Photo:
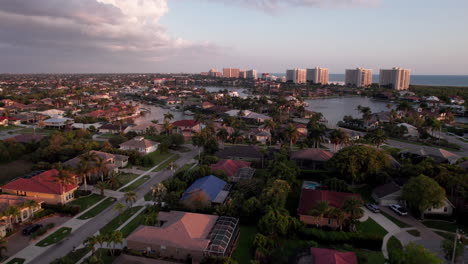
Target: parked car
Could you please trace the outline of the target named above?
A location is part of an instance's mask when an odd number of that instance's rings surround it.
[[[401,216],[403,216],[407,215],[407,211],[406,208],[403,207],[397,204],[393,204],[389,205],[390,208],[391,209],[395,212]]]
[[[27,226],[27,227],[23,229],[23,235],[27,235],[26,236],[30,235],[36,231],[43,226],[40,224],[35,224],[33,225]]]
[[[375,213],[379,213],[380,211],[380,207],[377,205],[372,203],[369,203],[365,204],[365,207],[371,211]]]

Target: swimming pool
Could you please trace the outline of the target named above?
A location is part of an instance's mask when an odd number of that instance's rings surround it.
[[[321,184],[317,182],[313,181],[304,181],[302,187],[302,189],[310,189],[314,190],[321,186]]]

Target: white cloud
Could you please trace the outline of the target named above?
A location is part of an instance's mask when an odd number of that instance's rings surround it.
[[[209,0],[215,2],[223,2],[227,4],[236,4],[244,6],[248,8],[256,8],[261,9],[267,11],[277,11],[284,8],[295,7],[334,7],[332,8],[341,7],[354,7],[371,6],[375,6],[382,0]]]

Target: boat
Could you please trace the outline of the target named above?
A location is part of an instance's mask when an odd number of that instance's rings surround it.
[[[195,114],[189,110],[187,110],[183,112],[185,116],[186,115],[188,116],[192,116]]]

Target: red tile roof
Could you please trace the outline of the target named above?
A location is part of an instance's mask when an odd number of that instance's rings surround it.
[[[308,215],[317,203],[321,201],[328,201],[329,205],[333,207],[339,208],[343,206],[344,202],[347,198],[354,197],[361,199],[361,196],[358,194],[338,192],[324,190],[302,189],[299,205],[298,212],[299,214]]]
[[[357,257],[355,253],[353,252],[340,252],[332,249],[318,248],[311,248],[310,250],[311,256],[312,254],[313,259],[312,263],[317,264],[358,264]]]
[[[178,121],[174,121],[172,125],[174,126],[181,127],[193,127],[199,124],[199,123],[194,120],[180,120]]]
[[[61,185],[57,181],[56,177],[59,173],[59,171],[55,169],[52,169],[32,177],[33,178],[21,178],[11,182],[1,187],[2,189],[20,191],[29,192],[33,192],[51,194],[57,194],[59,195],[73,190],[79,187],[75,184],[67,184],[63,186],[63,191]]]
[[[227,176],[230,177],[234,177],[237,173],[240,168],[249,167],[250,167],[251,163],[251,162],[242,161],[236,160],[221,160],[217,162],[219,163],[213,164],[211,165],[211,169],[214,171],[220,170],[224,171]]]

